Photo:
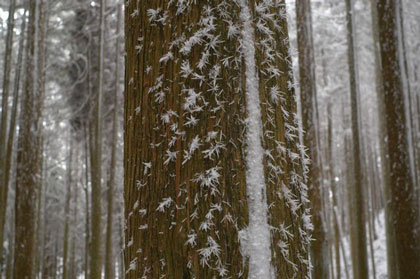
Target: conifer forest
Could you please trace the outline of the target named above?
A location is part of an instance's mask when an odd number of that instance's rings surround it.
[[[420,0],[0,0],[0,279],[420,279]]]

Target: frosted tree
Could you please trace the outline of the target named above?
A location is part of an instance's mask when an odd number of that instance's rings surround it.
[[[405,113],[408,108],[404,95],[401,64],[400,45],[398,34],[397,1],[385,1],[377,0],[380,51],[381,55],[382,90],[384,94],[383,103],[386,114],[385,121],[387,137],[386,150],[388,157],[388,170],[389,190],[388,195],[389,211],[386,220],[389,224],[387,226],[387,238],[392,238],[388,243],[394,244],[394,247],[389,247],[392,251],[395,262],[387,266],[394,268],[396,278],[416,278],[420,276],[420,268],[417,264],[420,260],[420,242],[419,233],[420,229],[419,216],[419,211],[412,174],[410,168],[409,145],[409,134],[406,129],[408,120]]]
[[[312,225],[305,182],[308,168],[303,146],[299,145],[299,127],[293,81],[284,1],[192,1],[188,0],[146,1],[126,1],[125,13],[126,49],[125,136],[125,252],[126,278],[309,278],[311,266],[308,254]]]
[[[306,132],[304,135],[304,142],[305,146],[309,147],[308,157],[311,161],[307,176],[308,178],[307,182],[309,189],[309,197],[313,211],[313,223],[314,227],[313,236],[314,240],[311,246],[311,259],[313,266],[313,278],[328,278],[328,245],[325,227],[323,223],[323,213],[321,183],[322,177],[319,154],[318,153],[319,148],[317,132],[318,128],[316,83],[315,71],[314,50],[312,32],[311,4],[309,0],[296,1],[297,42],[298,46],[299,60],[300,91],[303,127]]]

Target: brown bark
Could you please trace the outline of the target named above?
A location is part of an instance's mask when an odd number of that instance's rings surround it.
[[[304,138],[304,144],[309,149],[308,156],[312,163],[309,168],[307,183],[309,187],[309,197],[312,206],[314,231],[312,233],[314,240],[311,245],[311,259],[313,267],[313,271],[312,278],[317,279],[328,278],[328,243],[322,217],[323,213],[321,186],[321,176],[320,161],[318,153],[319,147],[317,134],[317,130],[316,97],[316,86],[315,67],[312,31],[311,4],[309,0],[300,0],[296,2],[297,27],[299,62],[300,91],[302,115],[302,123],[305,131]]]
[[[361,153],[361,136],[359,129],[360,116],[359,114],[357,68],[356,62],[355,33],[353,29],[353,20],[352,16],[353,10],[353,0],[346,0],[347,35],[348,45],[348,60],[349,66],[350,88],[351,114],[352,144],[353,142],[354,188],[350,190],[351,200],[351,209],[354,213],[354,224],[356,227],[353,232],[356,235],[351,239],[356,242],[351,246],[356,250],[353,256],[353,275],[355,279],[368,279],[368,273],[367,245],[366,236],[366,227],[365,204],[362,167],[363,163]]]
[[[125,256],[126,278],[211,278],[215,277],[248,278],[247,253],[240,247],[248,222],[248,202],[246,190],[246,139],[244,135],[246,114],[245,64],[239,52],[242,24],[239,6],[230,1],[191,1],[184,7],[172,1],[147,1],[142,3],[126,2],[126,75],[124,152],[125,156],[125,215],[127,227],[125,231]],[[257,4],[264,6],[263,1],[249,1],[253,24],[259,21],[270,30],[255,29],[255,42],[265,41],[265,45],[255,43],[256,50],[255,59],[259,80],[254,81],[258,83],[264,136],[264,148],[267,152],[264,162],[267,200],[271,226],[272,254],[278,255],[270,260],[275,269],[275,278],[286,277],[304,278],[308,275],[308,231],[310,224],[301,222],[308,215],[305,206],[305,188],[302,184],[303,166],[300,150],[297,149],[296,106],[288,52],[287,23],[284,17],[278,17],[283,11],[283,1],[267,8],[273,16],[272,21],[262,17],[263,11],[255,9]],[[210,245],[218,251],[208,255]],[[198,43],[192,39],[194,34],[200,38]],[[275,72],[265,71],[270,64]],[[229,21],[233,24],[228,33]]]
[[[35,69],[35,63],[39,63],[43,58],[42,53],[37,53],[38,49],[43,49],[43,44],[35,34],[41,35],[40,29],[38,24],[35,20],[36,9],[39,8],[39,15],[42,15],[44,7],[43,0],[37,8],[36,1],[32,0],[29,3],[29,25],[27,37],[28,41],[27,48],[28,62],[26,66],[26,79],[24,91],[24,98],[21,111],[22,115],[18,142],[17,161],[15,212],[16,210],[15,226],[15,272],[14,277],[17,279],[28,279],[32,277],[32,273],[34,269],[34,262],[36,250],[35,245],[35,230],[37,190],[40,184],[42,175],[42,167],[40,162],[42,157],[41,148],[42,139],[41,135],[42,129],[41,116],[43,100],[43,91],[39,84],[40,72],[44,69],[38,65]]]
[[[420,267],[417,263],[420,261],[419,212],[413,181],[410,171],[410,166],[408,138],[406,129],[407,121],[405,113],[404,93],[401,72],[397,26],[396,9],[396,1],[377,0],[379,27],[379,39],[381,54],[385,115],[385,121],[387,129],[387,149],[389,161],[389,169],[388,176],[390,188],[388,200],[391,214],[387,219],[387,229],[393,227],[395,232],[389,235],[395,244],[395,252],[396,278],[420,278]]]

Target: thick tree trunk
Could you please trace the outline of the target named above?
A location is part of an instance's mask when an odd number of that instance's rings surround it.
[[[43,100],[43,90],[39,86],[39,76],[43,68],[39,64],[39,59],[43,59],[38,50],[44,48],[39,43],[38,38],[42,35],[37,20],[41,18],[45,7],[42,1],[29,0],[29,13],[30,17],[29,21],[27,50],[28,54],[28,62],[26,68],[26,78],[22,111],[17,153],[16,193],[15,208],[16,213],[15,228],[16,233],[15,248],[15,272],[14,277],[17,279],[27,279],[31,278],[34,270],[34,261],[36,252],[35,243],[35,230],[37,190],[39,187],[42,175],[41,157],[42,129],[41,117]]]
[[[302,116],[302,123],[305,131],[304,138],[304,145],[309,148],[308,157],[312,162],[309,168],[307,184],[309,188],[309,198],[311,202],[313,213],[312,219],[314,227],[313,236],[314,240],[311,244],[311,260],[313,267],[312,277],[315,279],[321,279],[328,278],[328,245],[325,228],[323,221],[322,193],[321,192],[321,174],[320,161],[318,153],[319,147],[317,133],[317,123],[318,121],[316,111],[316,86],[315,67],[312,30],[311,5],[309,0],[298,0],[296,3],[297,25],[297,36],[299,59],[300,92]]]
[[[308,171],[302,148],[298,148],[298,126],[292,76],[284,5],[284,1],[245,1],[238,3],[220,0],[179,2],[169,1],[126,2],[126,19],[125,142],[125,252],[126,278],[210,278],[217,277],[270,279],[287,277],[302,278],[309,276],[308,245],[312,227],[306,206],[307,199],[304,178]]]
[[[365,204],[363,181],[361,147],[360,141],[361,136],[359,130],[360,114],[359,116],[358,89],[355,40],[354,41],[355,34],[353,27],[353,0],[346,0],[346,7],[348,51],[348,57],[350,84],[351,118],[352,139],[353,147],[354,183],[354,189],[350,190],[352,211],[354,215],[354,221],[353,225],[356,226],[352,232],[356,234],[351,239],[356,242],[351,246],[356,250],[353,256],[353,277],[356,279],[368,279],[368,273],[367,245],[366,236],[366,227]]]
[[[419,211],[410,169],[410,165],[408,137],[406,129],[407,121],[405,112],[407,108],[404,99],[399,50],[397,13],[395,0],[377,0],[379,27],[379,39],[381,54],[383,87],[384,93],[385,119],[387,130],[387,149],[389,161],[389,169],[388,176],[390,188],[388,200],[391,213],[387,220],[387,229],[393,227],[396,232],[386,236],[392,238],[395,245],[395,259],[396,271],[395,278],[399,279],[406,278],[420,278],[420,272],[420,242],[419,233],[420,229],[419,218]]]

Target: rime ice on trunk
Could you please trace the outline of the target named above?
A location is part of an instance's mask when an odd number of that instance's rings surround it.
[[[125,260],[127,278],[258,278],[309,277],[308,249],[311,225],[304,180],[307,166],[303,158],[303,147],[298,145],[298,121],[291,69],[285,12],[283,1],[197,1],[184,0],[138,3],[134,1],[126,2],[125,32],[126,36],[125,153]]]

